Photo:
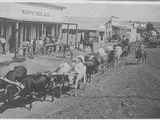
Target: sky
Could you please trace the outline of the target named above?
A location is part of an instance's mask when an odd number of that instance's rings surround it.
[[[118,19],[125,20],[129,20],[146,21],[155,21],[160,22],[160,3],[156,4],[148,3],[150,4],[140,3],[142,4],[134,3],[97,3],[86,3],[82,2],[84,3],[62,3],[60,4],[66,7],[66,10],[64,11],[67,16],[85,17],[105,17],[116,16],[120,18]]]
[[[67,9],[63,12],[68,16],[87,17],[105,17],[116,16],[120,18],[122,20],[127,20],[146,21],[155,21],[160,22],[160,0],[134,0],[138,2],[133,2],[133,0],[121,0],[124,2],[118,2],[115,0],[73,0],[4,0],[0,0],[0,2],[8,2],[6,1],[13,2],[45,2],[53,4],[61,5],[67,7]],[[141,2],[144,1],[146,2]]]

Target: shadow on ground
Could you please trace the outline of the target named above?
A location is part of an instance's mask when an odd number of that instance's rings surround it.
[[[41,95],[35,98],[23,98],[21,97],[15,100],[13,100],[9,102],[5,103],[4,100],[5,102],[5,95],[1,93],[0,96],[1,96],[0,101],[0,103],[2,103],[0,107],[0,113],[2,113],[9,109],[12,109],[20,107],[23,108],[27,108],[25,109],[30,110],[30,108],[25,106],[29,105],[34,102],[39,101],[44,102],[44,101],[48,102],[52,102],[55,100],[51,101],[53,100],[46,100],[48,99],[43,100],[42,98],[44,97],[42,96]],[[54,94],[48,92],[48,93],[45,94],[47,95],[54,95],[54,98],[60,98],[61,96],[60,97],[59,87],[57,87],[53,89],[54,93]],[[64,96],[64,94],[68,96],[69,96],[71,95],[67,92],[69,91],[73,88],[65,87],[62,89],[62,93]]]
[[[25,99],[25,100],[21,98],[20,98],[16,100],[14,100],[12,101],[7,103],[3,103],[0,107],[0,113],[2,113],[6,111],[7,109],[11,109],[19,107],[25,108],[29,110],[30,109],[25,106],[35,101],[34,99]]]
[[[128,66],[133,65],[137,65],[137,63],[135,62],[125,62],[125,65]]]

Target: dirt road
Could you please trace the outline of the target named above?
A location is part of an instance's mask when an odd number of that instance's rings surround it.
[[[160,117],[160,57],[160,52],[159,54],[160,48],[150,49],[148,51],[149,57],[148,61],[146,65],[141,65],[143,64],[138,65],[134,64],[135,60],[131,57],[127,58],[123,64],[117,70],[98,75],[93,78],[95,78],[92,83],[87,85],[85,89],[80,89],[80,96],[78,97],[65,96],[65,94],[62,98],[56,99],[53,103],[47,102],[34,102],[32,111],[28,111],[28,110],[22,107],[17,107],[15,106],[6,108],[0,115],[1,118],[156,118]],[[49,63],[52,60],[48,60],[48,66],[44,69],[50,69],[52,68]],[[44,67],[44,65],[39,65],[38,69],[42,70]],[[33,67],[30,61],[30,64],[26,63],[31,69]],[[53,62],[57,65],[58,63]],[[2,107],[0,107],[1,112]],[[33,64],[36,66],[37,64]]]

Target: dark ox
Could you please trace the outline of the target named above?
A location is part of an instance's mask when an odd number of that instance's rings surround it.
[[[85,56],[85,63],[84,64],[86,65],[86,69],[87,81],[90,82],[91,82],[92,76],[94,74],[98,72],[99,66],[101,62],[101,58],[100,58],[95,54],[87,54],[89,55]]]
[[[46,95],[50,92],[48,87],[50,83],[50,78],[48,76],[40,74],[30,74],[32,75],[28,75],[24,76],[21,80],[21,82],[24,86],[24,89],[20,89],[20,91],[17,86],[13,85],[12,84],[8,85],[7,90],[7,98],[8,102],[9,102],[15,99],[17,96],[25,100],[29,100],[33,99],[34,100],[38,100],[42,101],[46,99]],[[30,111],[32,107],[32,103],[31,101],[29,108]],[[51,94],[52,100],[50,101],[53,101],[54,100],[53,95],[54,94]],[[41,99],[42,98],[44,99]]]
[[[21,79],[25,76],[27,75],[27,69],[23,66],[15,66],[13,70],[9,71],[5,76],[6,78],[12,81],[16,81],[16,80],[20,82],[21,82]]]
[[[13,70],[10,71],[3,77],[7,78],[7,79],[15,82],[16,80],[20,82],[22,80],[20,79],[27,75],[27,69],[23,66],[15,66]],[[5,89],[9,83],[5,82],[4,80],[0,79],[0,89]]]
[[[4,77],[11,81],[16,82],[18,81],[19,83],[23,77],[27,75],[27,69],[23,66],[15,66],[13,70],[9,71]],[[10,101],[15,95],[15,94],[20,90],[16,88],[18,87],[14,85],[7,82],[2,79],[0,79],[0,89],[5,89],[6,98],[7,98],[6,100]]]
[[[47,97],[45,96],[48,89],[48,87],[50,83],[50,79],[47,75],[43,75],[38,73],[37,74],[33,74],[25,76],[22,80],[21,82],[24,86],[24,88],[21,92],[22,96],[31,95],[38,96],[42,96]]]
[[[27,75],[27,69],[23,66],[16,66],[13,70],[9,71],[5,76],[8,80],[16,82],[18,81],[19,83],[23,84],[24,88],[22,91],[18,86],[17,86],[4,81],[5,80],[0,80],[0,88],[5,89],[6,89],[5,91],[7,99],[5,100],[9,101],[13,100],[16,95],[20,96],[21,97],[26,97],[28,95],[33,96],[33,93],[37,93],[34,95],[45,95],[47,85],[49,84],[49,80],[50,80],[48,76],[40,74],[39,73],[35,74]]]
[[[104,72],[106,68],[108,68],[113,67],[115,58],[114,51],[112,51],[110,52],[104,56],[102,56],[98,53],[94,53],[86,55],[85,58],[86,71],[87,77],[88,82],[90,82],[92,78],[93,74],[98,73],[99,71],[99,70],[103,72]]]
[[[110,69],[114,67],[115,61],[115,51],[113,50],[105,53],[107,54],[103,56],[102,56],[98,53],[95,54],[95,58],[96,58],[98,65],[97,63],[98,69],[99,70],[103,73],[104,72],[108,69]]]

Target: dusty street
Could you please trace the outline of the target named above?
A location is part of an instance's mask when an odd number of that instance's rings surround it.
[[[79,97],[75,97],[63,95],[61,98],[55,100],[53,103],[49,102],[34,102],[32,111],[29,111],[23,107],[11,106],[0,107],[0,117],[3,118],[156,118],[160,117],[160,68],[160,47],[155,49],[149,49],[148,51],[149,57],[146,65],[135,65],[135,60],[131,56],[123,61],[119,68],[115,71],[107,72],[103,74],[95,76],[91,84],[88,84],[85,89],[81,89],[80,92],[81,95]],[[1,73],[3,73],[13,66],[18,64],[22,64],[26,66],[29,70],[29,72],[43,71],[48,70],[53,70],[61,61],[51,58],[47,58],[41,57],[41,59],[35,58],[37,59],[29,60],[23,63],[14,63],[7,67],[1,67]]]

